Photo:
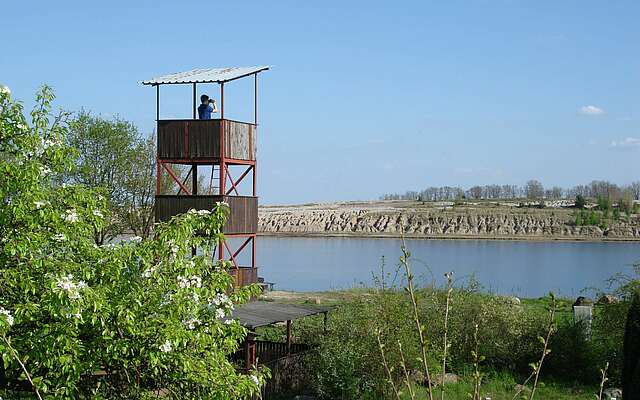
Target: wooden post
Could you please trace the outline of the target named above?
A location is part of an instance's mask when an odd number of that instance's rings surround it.
[[[193,118],[195,121],[196,117],[197,101],[196,99],[197,97],[196,92],[197,94],[196,88],[196,84],[194,81],[193,86]]]
[[[248,370],[252,369],[255,365],[257,360],[256,359],[256,350],[255,337],[255,333],[249,331],[245,340],[245,368]]]
[[[257,127],[258,123],[258,75],[256,72],[254,75],[254,123]]]

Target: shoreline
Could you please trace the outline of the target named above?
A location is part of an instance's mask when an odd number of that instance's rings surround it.
[[[548,236],[526,236],[522,235],[516,236],[468,235],[435,235],[413,234],[379,233],[349,232],[258,232],[256,236],[263,237],[312,238],[342,238],[365,239],[403,239],[401,238],[416,240],[461,240],[504,241],[539,242],[570,242],[611,243],[640,243],[640,238],[627,237],[615,238],[580,237]]]

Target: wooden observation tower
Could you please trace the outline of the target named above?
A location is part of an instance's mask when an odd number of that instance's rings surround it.
[[[258,74],[270,68],[266,66],[244,67],[200,69],[158,77],[141,83],[156,87],[157,156],[155,221],[165,221],[175,215],[191,210],[212,209],[217,202],[227,202],[231,211],[223,230],[226,240],[217,247],[217,259],[230,261],[233,267],[231,271],[237,285],[244,286],[258,281],[256,261],[256,237],[258,221],[258,199],[256,191],[257,165],[256,151],[258,119]],[[253,77],[254,83],[253,110],[253,123],[225,119],[225,88],[228,83],[239,79]],[[193,93],[193,119],[160,119],[160,89],[161,85],[191,85]],[[210,92],[215,85],[219,87],[219,119],[197,119],[199,102],[198,90]],[[162,183],[168,176],[177,186],[177,193],[163,193]],[[202,188],[203,176],[209,187]],[[182,179],[181,172],[188,172]],[[239,258],[246,260],[243,264]]]

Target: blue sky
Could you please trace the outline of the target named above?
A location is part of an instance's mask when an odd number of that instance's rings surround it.
[[[0,6],[0,81],[10,87],[16,97],[29,105],[38,86],[46,82],[56,90],[59,106],[72,111],[83,107],[108,117],[117,115],[135,122],[145,134],[154,130],[155,90],[139,85],[139,80],[198,67],[273,65],[273,69],[260,76],[259,191],[262,203],[293,203],[340,200],[374,199],[383,193],[419,189],[432,185],[521,184],[534,177],[547,185],[569,186],[601,178],[624,184],[640,178],[640,24],[640,3],[635,1],[425,1],[385,2],[363,1],[245,1],[213,2],[141,1],[78,2],[11,1]],[[237,82],[226,87],[228,117],[246,119],[250,116],[251,82]],[[189,117],[191,112],[190,88],[173,88],[162,93],[162,116]]]

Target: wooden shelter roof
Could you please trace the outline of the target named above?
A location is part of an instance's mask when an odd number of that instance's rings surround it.
[[[253,301],[237,307],[231,315],[231,319],[238,319],[241,324],[247,328],[254,329],[258,327],[271,325],[275,323],[289,321],[312,315],[328,312],[330,309],[326,307],[304,306],[282,303],[269,302],[265,301]]]

